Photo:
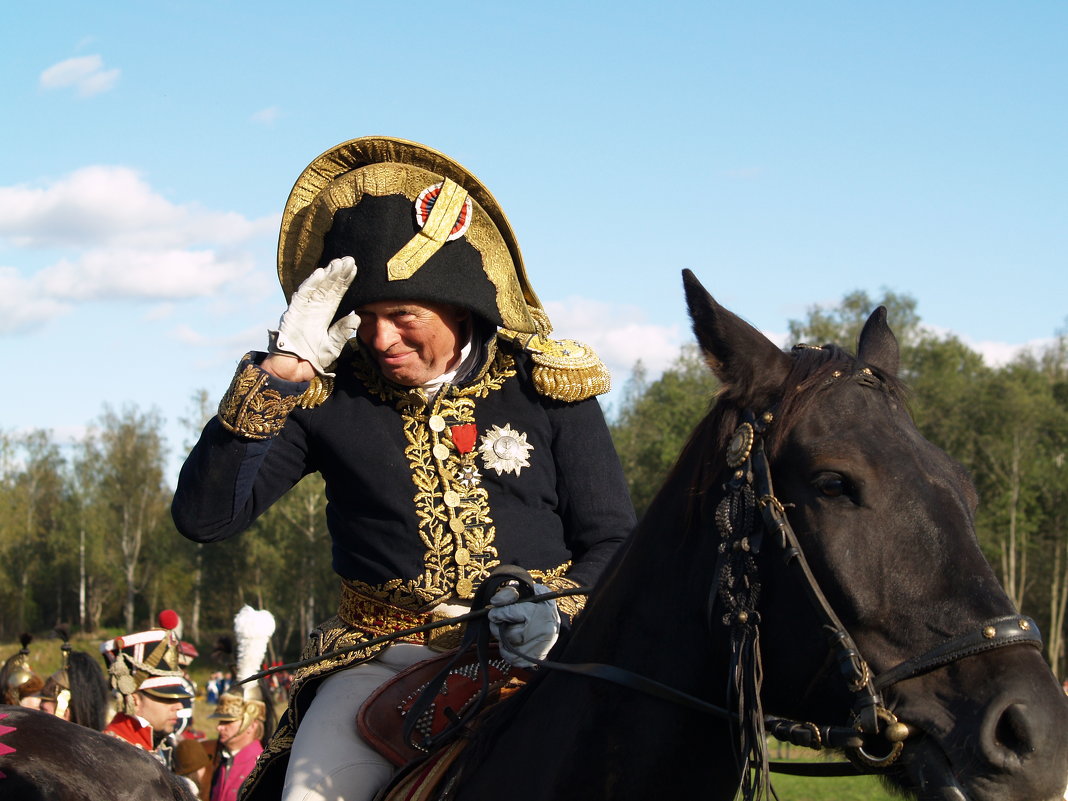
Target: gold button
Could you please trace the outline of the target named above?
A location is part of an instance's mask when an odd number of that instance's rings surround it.
[[[440,432],[444,430],[446,426],[445,419],[440,415],[435,414],[430,417],[428,422],[430,429],[436,432]]]
[[[461,519],[455,517],[450,519],[449,524],[450,530],[454,533],[459,533],[465,530],[465,525]]]
[[[462,566],[470,563],[470,553],[468,549],[464,548],[457,548],[455,552],[455,563]]]
[[[991,626],[987,626],[982,630],[982,634],[984,638],[988,639],[992,639],[996,637],[997,632],[995,627]]]
[[[455,491],[449,490],[443,493],[443,500],[446,506],[452,508],[459,506],[461,500],[460,495]]]
[[[432,451],[435,458],[439,460],[444,460],[448,458],[450,452],[448,447],[442,443],[438,443],[433,447]]]
[[[473,585],[470,579],[463,578],[458,581],[456,587],[457,594],[462,598],[468,598],[473,597]]]

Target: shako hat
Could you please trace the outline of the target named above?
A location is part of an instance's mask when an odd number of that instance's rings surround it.
[[[531,309],[541,311],[541,304],[530,285],[514,233],[497,201],[477,178],[452,159],[424,145],[400,139],[376,136],[349,140],[321,154],[299,175],[283,211],[278,250],[278,275],[287,300],[311,271],[345,255],[355,258],[358,274],[338,313],[342,315],[366,303],[387,300],[431,301],[463,307],[506,329],[529,334],[540,333]]]
[[[190,644],[182,642],[176,631],[180,625],[180,617],[172,610],[163,610],[158,617],[159,628],[129,634],[106,641],[100,647],[108,668],[111,687],[124,696],[140,691],[164,701],[179,701],[193,697],[184,678],[183,668],[196,656],[196,650]]]

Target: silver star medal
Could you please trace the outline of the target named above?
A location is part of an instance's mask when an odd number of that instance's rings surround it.
[[[522,468],[530,465],[528,457],[534,447],[526,442],[526,434],[513,430],[509,423],[502,427],[494,426],[482,437],[479,449],[482,454],[485,468],[494,470],[498,475],[505,473],[513,473],[518,476]]]

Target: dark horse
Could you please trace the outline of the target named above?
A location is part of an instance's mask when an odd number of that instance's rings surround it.
[[[41,711],[15,706],[0,706],[0,799],[14,801],[196,801],[186,784],[151,755],[119,739]]]
[[[687,270],[684,281],[693,327],[708,364],[724,385],[717,404],[696,430],[639,528],[600,583],[567,643],[550,657],[557,663],[598,663],[661,683],[714,705],[761,710],[753,696],[762,663],[762,711],[813,723],[794,727],[813,738],[825,723],[869,732],[873,741],[853,757],[876,765],[890,783],[922,799],[989,801],[1060,799],[1068,777],[1068,702],[1041,655],[1031,623],[1018,615],[979,549],[973,525],[977,496],[962,467],[921,436],[907,412],[898,379],[898,345],[879,308],[866,323],[855,358],[838,347],[799,347],[786,354],[744,321],[718,305]],[[741,776],[738,740],[743,729],[687,704],[598,678],[543,668],[540,676],[478,732],[449,798],[464,801],[505,795],[514,801],[735,797]],[[755,494],[770,522],[743,532],[747,479],[755,475]],[[774,486],[759,487],[764,447]],[[737,690],[727,690],[731,674],[740,676]]]
[[[719,402],[694,433],[665,486],[600,584],[568,640],[551,657],[571,669],[546,669],[475,732],[447,798],[457,801],[505,797],[513,801],[646,801],[650,798],[732,799],[744,774],[744,755],[759,752],[762,723],[794,740],[841,746],[855,759],[924,801],[1047,801],[1060,798],[1068,776],[1068,703],[1037,648],[1037,631],[1014,609],[979,550],[972,525],[977,495],[961,468],[919,434],[908,415],[896,373],[899,349],[880,309],[867,321],[855,359],[837,347],[797,348],[787,354],[717,303],[686,273],[686,293],[697,338],[723,387]],[[123,798],[115,789],[131,786],[129,751],[95,751],[98,735],[83,728],[34,745],[16,730],[0,740],[23,751],[0,756],[0,792],[7,798]],[[9,795],[2,783],[30,768],[18,758],[52,761],[37,781],[54,783],[56,770],[81,777],[86,794]],[[147,765],[137,763],[144,799],[172,798]],[[34,713],[17,712],[28,739]],[[735,722],[720,718],[711,708],[737,713]]]

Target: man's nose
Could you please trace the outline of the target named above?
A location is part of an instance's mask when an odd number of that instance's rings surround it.
[[[374,350],[381,352],[386,351],[399,340],[396,327],[389,319],[380,319],[375,321],[372,336],[372,341],[369,343]]]

